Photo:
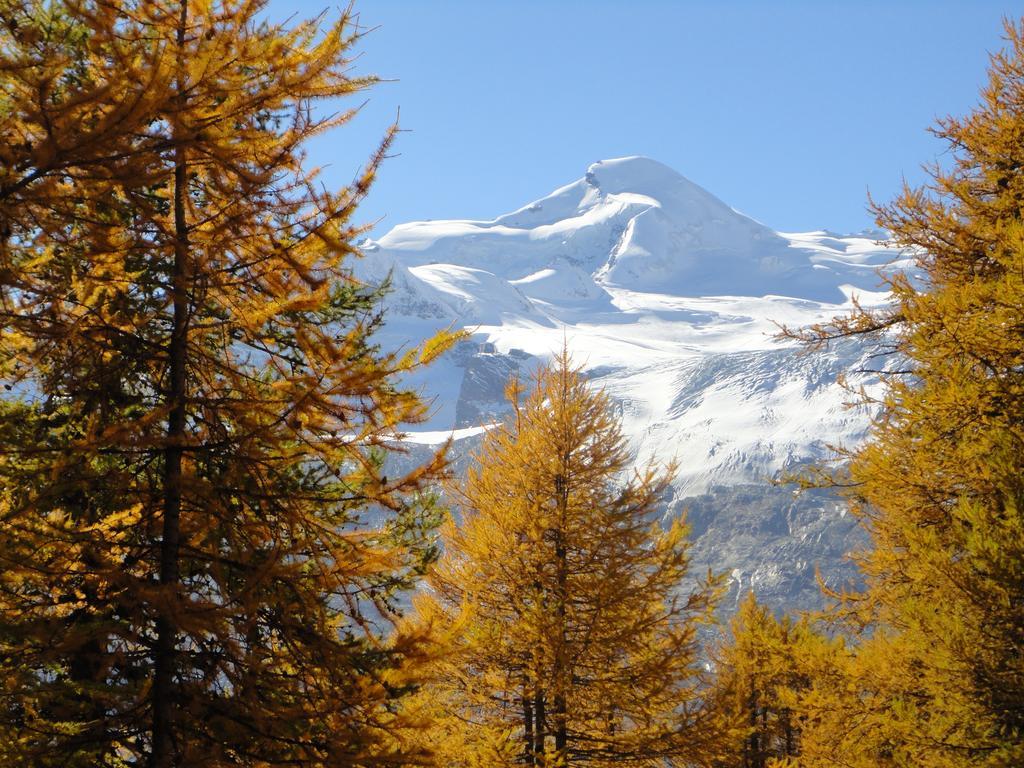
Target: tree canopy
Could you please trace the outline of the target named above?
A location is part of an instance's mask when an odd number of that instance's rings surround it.
[[[26,0],[2,5],[0,45],[0,373],[7,393],[0,404],[0,757],[5,765],[59,766],[384,765],[418,757],[393,737],[400,725],[389,703],[405,693],[432,646],[423,635],[388,633],[396,592],[412,583],[434,551],[425,535],[434,513],[423,489],[444,464],[441,455],[409,474],[387,478],[381,470],[386,448],[406,423],[422,419],[426,406],[399,382],[403,373],[432,359],[452,341],[444,334],[399,356],[377,348],[380,287],[361,285],[351,277],[356,206],[369,187],[393,133],[389,133],[350,188],[328,192],[303,161],[307,140],[349,120],[352,111],[318,118],[315,103],[361,93],[373,80],[350,75],[352,48],[360,34],[351,16],[278,25],[262,20],[262,0],[150,0],[131,2]]]

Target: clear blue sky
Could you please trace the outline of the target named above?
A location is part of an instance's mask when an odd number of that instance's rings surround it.
[[[359,217],[366,222],[383,218],[374,235],[407,220],[433,218],[493,218],[580,177],[594,160],[640,153],[662,161],[748,215],[780,230],[830,229],[849,232],[872,226],[865,195],[884,201],[895,193],[903,176],[915,184],[923,179],[920,164],[940,158],[945,146],[926,131],[938,116],[969,111],[984,80],[988,52],[1002,47],[1002,18],[1022,12],[1009,1],[873,0],[869,2],[700,0],[519,0],[355,0],[362,25],[377,28],[362,41],[356,71],[395,80],[377,85],[356,122],[316,141],[310,160],[330,166],[325,177],[329,185],[348,182],[400,107],[405,130]],[[270,16],[310,15],[329,6],[322,0],[270,0]]]

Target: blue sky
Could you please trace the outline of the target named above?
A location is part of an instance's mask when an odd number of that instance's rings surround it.
[[[493,218],[580,177],[593,160],[640,153],[662,161],[743,212],[779,230],[831,229],[849,233],[873,225],[866,207],[867,191],[880,201],[892,197],[904,176],[914,184],[924,179],[920,164],[941,158],[945,146],[926,131],[938,116],[969,111],[984,80],[988,53],[1002,46],[1002,18],[1020,13],[1010,2],[878,1],[871,2],[699,0],[572,1],[568,0],[355,0],[362,24],[375,29],[363,39],[355,71],[391,79],[375,87],[357,120],[314,143],[310,161],[328,166],[324,177],[329,186],[348,182],[400,108],[403,132],[359,218],[379,222],[375,235],[402,221],[431,218]],[[327,7],[322,0],[270,0],[270,16],[310,15]]]

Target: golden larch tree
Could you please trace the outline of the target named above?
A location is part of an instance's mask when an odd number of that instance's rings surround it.
[[[976,109],[965,117],[942,119],[934,132],[950,146],[950,164],[931,169],[931,183],[923,189],[907,189],[891,204],[877,209],[879,223],[916,256],[920,283],[902,275],[892,279],[893,309],[859,313],[803,334],[814,343],[849,334],[880,333],[901,359],[900,372],[885,376],[886,392],[868,441],[851,455],[850,476],[854,509],[870,531],[873,546],[859,557],[865,588],[840,597],[838,616],[859,641],[842,683],[807,704],[807,717],[823,726],[805,731],[803,765],[1014,766],[1024,764],[1024,415],[1024,23],[1007,23],[1008,48],[991,57],[989,79]]]
[[[335,22],[269,23],[262,0],[74,0],[50,4],[30,0],[0,5],[0,79],[0,372],[6,392],[0,409],[0,763],[12,766],[360,766],[405,764],[422,756],[399,738],[405,725],[393,705],[415,683],[432,644],[422,633],[389,634],[397,592],[412,584],[434,552],[426,536],[434,511],[422,490],[444,465],[442,455],[409,474],[385,478],[381,463],[403,424],[423,418],[426,406],[398,380],[448,346],[446,335],[396,357],[374,345],[381,291],[351,278],[355,208],[373,179],[392,132],[351,187],[329,193],[303,164],[305,142],[352,116],[316,117],[315,102],[360,93],[373,79],[351,77],[351,49],[360,34],[348,12]]]
[[[465,480],[450,489],[462,519],[443,528],[444,555],[417,604],[419,621],[456,626],[456,647],[440,674],[442,680],[424,692],[448,714],[433,728],[434,745],[446,765],[663,765],[667,759],[687,764],[708,759],[720,743],[718,723],[701,698],[696,631],[715,603],[715,583],[685,585],[689,567],[686,525],[678,519],[665,530],[657,519],[659,504],[668,490],[673,468],[660,471],[653,464],[635,471],[609,396],[591,387],[565,353],[538,372],[528,393],[514,380],[507,389],[514,412],[507,423],[489,430]]]
[[[726,719],[736,727],[738,737],[731,747],[729,756],[716,763],[716,768],[759,768],[791,764],[801,754],[804,714],[799,702],[813,695],[816,686],[829,690],[847,656],[842,638],[831,638],[816,629],[809,614],[796,619],[787,615],[777,618],[768,607],[758,602],[751,591],[730,622],[729,635],[713,652],[715,701]]]

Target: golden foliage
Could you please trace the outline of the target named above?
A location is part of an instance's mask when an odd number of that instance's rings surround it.
[[[454,627],[454,650],[434,684],[422,694],[445,714],[429,734],[444,765],[663,765],[665,760],[706,761],[719,744],[718,722],[701,700],[695,629],[715,605],[715,583],[700,584],[684,595],[689,560],[685,525],[678,521],[663,530],[655,515],[672,473],[650,465],[629,475],[630,456],[607,395],[589,388],[564,351],[553,366],[540,370],[525,398],[517,380],[507,388],[514,411],[509,423],[490,429],[464,483],[452,488],[462,519],[443,528],[445,555],[429,578],[432,590],[417,601],[419,621]]]
[[[801,753],[802,723],[800,710],[795,707],[800,698],[810,696],[814,687],[834,677],[833,671],[842,660],[842,641],[828,639],[814,631],[807,617],[794,621],[788,616],[778,619],[750,593],[740,606],[731,623],[730,636],[715,653],[716,676],[714,681],[717,705],[733,720],[739,732],[729,757],[716,763],[717,768],[764,768],[769,765],[782,765]]]
[[[62,3],[6,1],[0,8],[0,370],[6,388],[0,437],[0,760],[4,765],[63,766],[393,765],[422,759],[391,738],[406,725],[391,703],[409,690],[436,647],[420,632],[382,638],[394,612],[394,595],[419,575],[433,551],[424,535],[434,513],[423,489],[444,468],[442,455],[406,476],[383,477],[383,445],[425,414],[425,405],[396,379],[447,349],[453,337],[442,334],[410,358],[384,353],[373,344],[380,291],[353,281],[348,267],[360,229],[350,219],[382,159],[392,131],[351,187],[329,193],[303,165],[304,142],[351,117],[316,118],[313,103],[358,93],[373,82],[348,74],[358,32],[349,13],[327,26],[317,20],[282,26],[261,20],[262,0],[72,0]]]
[[[978,107],[966,117],[942,119],[934,132],[952,148],[951,168],[932,167],[928,189],[906,189],[894,203],[877,209],[879,223],[891,231],[898,244],[914,249],[924,281],[920,288],[903,276],[892,280],[896,309],[872,318],[862,313],[810,332],[815,341],[884,326],[909,375],[887,375],[883,409],[865,446],[854,452],[850,469],[855,508],[873,537],[873,548],[858,559],[867,584],[862,592],[842,596],[839,616],[861,636],[831,695],[826,691],[802,704],[816,727],[807,732],[801,765],[902,766],[1014,766],[1024,764],[1024,563],[1024,225],[1024,26],[1007,23],[1008,49],[992,56],[989,81]]]

